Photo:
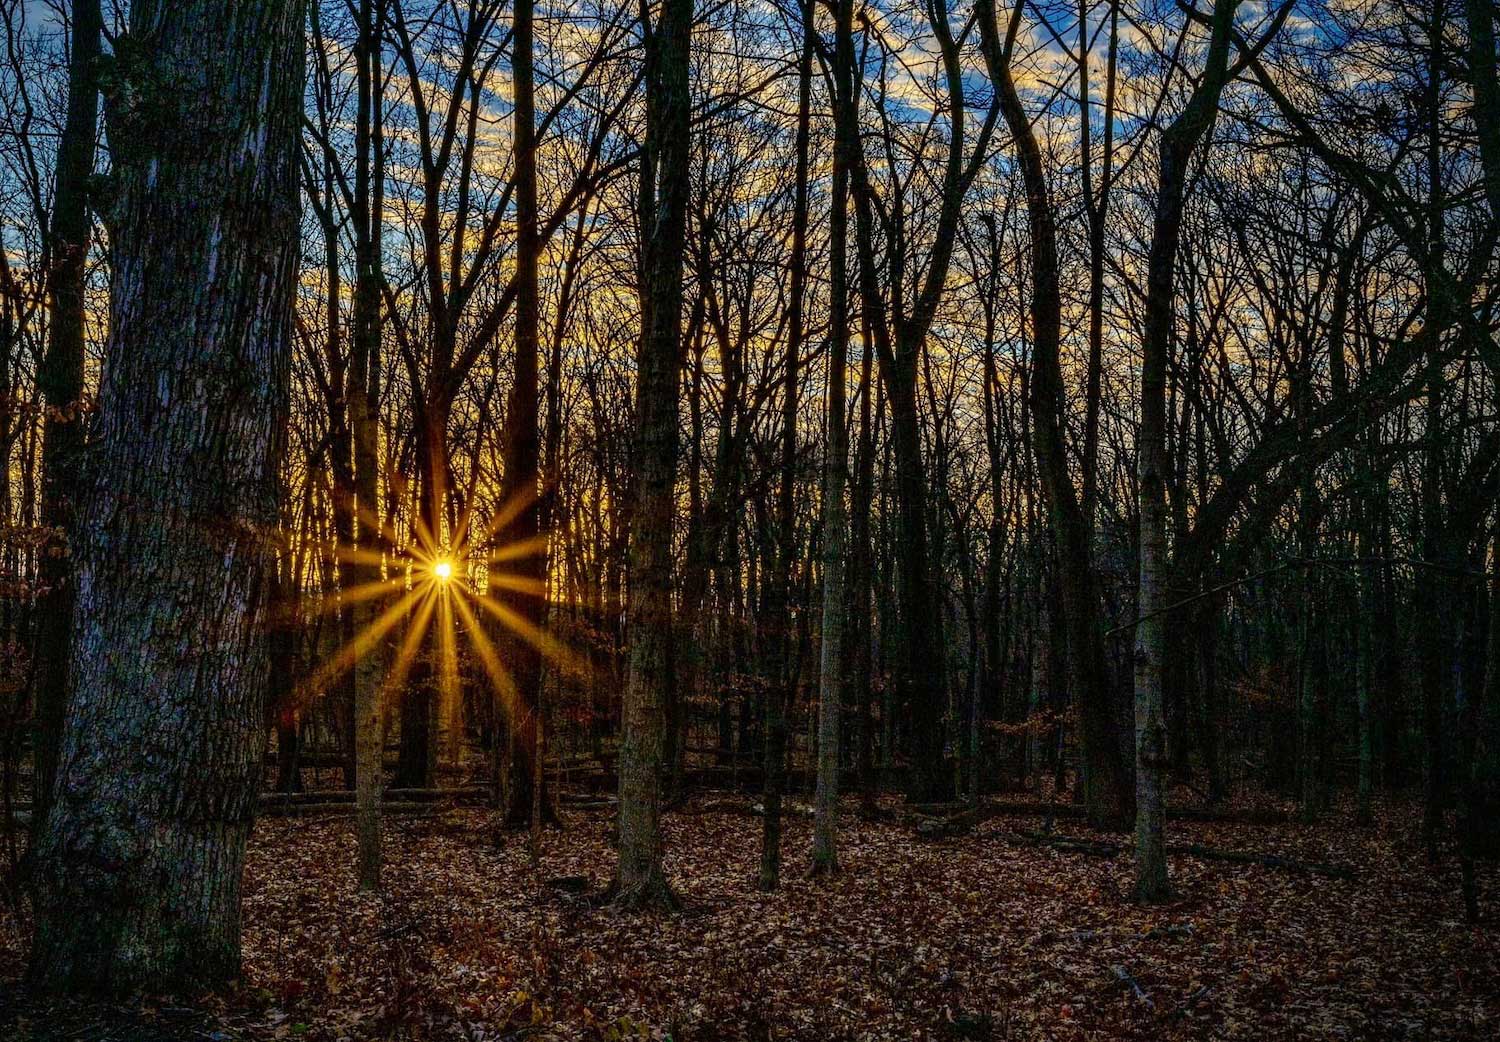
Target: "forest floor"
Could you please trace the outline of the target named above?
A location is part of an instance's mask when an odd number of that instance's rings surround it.
[[[140,1040],[388,1039],[693,1040],[1200,1039],[1494,1039],[1500,1020],[1500,872],[1481,866],[1481,897],[1489,925],[1463,923],[1455,860],[1429,870],[1408,804],[1383,805],[1375,829],[1351,828],[1342,809],[1320,825],[1172,822],[1171,840],[1351,866],[1355,878],[1342,879],[1180,856],[1171,859],[1176,901],[1147,909],[1130,904],[1131,856],[1103,857],[1017,842],[1040,818],[996,816],[956,839],[924,840],[900,820],[862,821],[848,803],[841,838],[842,875],[812,880],[805,870],[812,826],[800,815],[788,820],[783,886],[770,895],[755,887],[761,825],[747,797],[701,796],[664,818],[667,869],[684,906],[678,914],[630,915],[596,903],[613,865],[607,812],[564,812],[564,828],[546,831],[538,861],[521,834],[495,845],[488,812],[472,808],[387,820],[384,895],[360,895],[353,884],[351,818],[266,818],[255,828],[245,883],[244,983],[227,996],[108,1010],[58,1000],[26,1001],[19,987],[26,923],[0,911],[0,1038]],[[1057,832],[1101,839],[1077,821],[1060,821]],[[569,892],[566,877],[585,877],[589,892]]]

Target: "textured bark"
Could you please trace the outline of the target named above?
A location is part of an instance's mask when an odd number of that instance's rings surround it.
[[[356,162],[354,204],[351,215],[356,241],[356,262],[347,404],[353,444],[354,479],[360,549],[377,552],[386,544],[380,518],[378,455],[378,426],[381,319],[382,123],[376,87],[380,80],[380,36],[384,13],[384,0],[361,0],[359,10],[361,35],[357,59]],[[354,665],[354,729],[357,829],[356,869],[361,889],[378,890],[381,872],[381,811],[383,731],[380,648],[376,647],[361,655]],[[373,599],[353,604],[349,611],[356,633],[365,632],[376,619],[381,605]],[[380,581],[381,567],[364,562],[351,569],[360,582]]]
[[[1162,690],[1167,644],[1167,606],[1171,599],[1166,583],[1170,570],[1167,543],[1166,379],[1174,313],[1174,277],[1180,238],[1189,160],[1197,146],[1212,127],[1227,74],[1230,33],[1239,0],[1216,0],[1212,16],[1212,33],[1203,75],[1180,116],[1164,131],[1160,148],[1160,172],[1148,264],[1141,386],[1141,422],[1137,437],[1140,564],[1135,653],[1136,803],[1136,900],[1160,901],[1169,895],[1164,829],[1165,815],[1164,761],[1166,756]]]
[[[539,322],[538,260],[541,246],[538,225],[535,129],[533,0],[517,0],[514,10],[513,47],[515,190],[517,209],[516,282],[516,344],[513,379],[507,415],[504,461],[505,502],[516,507],[513,519],[500,535],[505,544],[521,545],[535,540],[541,529],[539,490],[540,443],[538,418]],[[538,647],[517,637],[508,642],[517,699],[509,712],[510,738],[507,822],[514,825],[533,823],[533,804],[540,802],[544,817],[552,816],[547,792],[535,786],[541,757],[540,730],[542,663]],[[537,589],[545,588],[548,561],[546,548],[516,561],[508,569]],[[538,632],[546,625],[545,598],[537,592],[514,592],[516,613]]]
[[[81,488],[80,469],[85,437],[78,407],[84,390],[85,348],[84,291],[91,229],[87,185],[93,170],[98,108],[98,70],[102,24],[99,0],[75,0],[72,6],[73,24],[67,115],[58,148],[54,197],[49,232],[49,268],[47,281],[50,315],[48,348],[37,373],[37,383],[48,407],[43,428],[41,525],[54,530],[64,549],[71,535],[77,498]],[[46,553],[39,560],[39,580],[44,592],[37,604],[37,647],[34,829],[39,830],[50,806],[68,694],[68,657],[75,592],[69,555]]]
[[[840,751],[840,718],[847,668],[846,612],[848,608],[845,568],[849,537],[845,499],[848,453],[846,419],[849,292],[847,272],[847,206],[849,155],[855,146],[851,101],[852,33],[852,0],[840,0],[836,10],[834,69],[835,101],[844,117],[837,123],[830,219],[830,312],[835,318],[831,327],[828,383],[827,441],[822,499],[823,600],[820,663],[817,775],[812,863],[814,873],[830,873],[838,871],[837,819]],[[812,26],[807,27],[798,134],[798,189],[802,222],[798,237],[805,239],[808,117]],[[812,6],[807,4],[805,17],[810,17]]]
[[[630,574],[628,620],[629,659],[620,747],[618,868],[614,886],[616,903],[632,907],[672,905],[674,900],[662,869],[660,810],[664,717],[672,677],[671,543],[676,469],[683,261],[686,220],[690,134],[689,56],[693,0],[665,0],[646,46],[647,126],[641,177],[642,256],[641,287],[643,327],[638,359],[636,421],[632,455],[636,481],[629,539]]]
[[[297,150],[302,98],[303,5],[296,0],[256,3],[141,1],[132,5],[129,33],[116,41],[114,83],[108,106],[116,192],[108,219],[112,243],[111,327],[87,492],[81,508],[72,697],[66,716],[56,793],[37,848],[37,929],[30,973],[36,984],[61,991],[162,992],[218,983],[239,970],[239,880],[261,769],[268,660],[265,631],[271,531],[278,521],[277,465],[284,437],[292,301],[298,252]]]

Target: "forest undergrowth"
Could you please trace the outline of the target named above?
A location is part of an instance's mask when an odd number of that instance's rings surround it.
[[[1487,1039],[1500,1025],[1500,934],[1462,922],[1456,858],[1428,867],[1413,805],[1381,804],[1374,828],[1355,828],[1342,807],[1320,824],[1174,821],[1171,840],[1352,868],[1350,879],[1174,855],[1172,902],[1144,908],[1128,902],[1134,867],[1128,852],[1113,857],[1030,842],[1042,819],[1000,814],[955,838],[922,838],[892,800],[868,821],[847,803],[839,877],[813,880],[804,872],[812,823],[795,813],[787,823],[788,870],[778,893],[755,887],[761,825],[748,798],[706,794],[665,817],[666,866],[685,908],[678,915],[646,916],[617,912],[599,901],[613,863],[607,811],[564,811],[564,828],[547,830],[537,859],[524,834],[508,833],[497,847],[490,811],[455,807],[427,817],[388,817],[385,893],[358,894],[351,866],[352,822],[348,817],[262,820],[250,845],[245,889],[244,980],[228,995],[105,1008],[66,1000],[26,1005],[18,988],[27,923],[12,910],[0,915],[0,1033],[16,1039],[240,1039],[689,1040],[1136,1039]],[[1481,900],[1493,910],[1500,872],[1481,865]],[[1054,834],[1115,841],[1075,821],[1059,820]]]

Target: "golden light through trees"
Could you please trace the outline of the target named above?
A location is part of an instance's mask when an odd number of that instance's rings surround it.
[[[532,578],[507,571],[504,566],[534,556],[545,548],[544,537],[496,545],[496,535],[524,504],[512,501],[504,504],[481,532],[472,531],[468,515],[460,518],[450,546],[439,543],[419,517],[413,527],[411,546],[383,552],[368,545],[335,547],[334,556],[345,565],[361,564],[380,569],[385,578],[352,586],[323,605],[323,612],[336,613],[357,602],[382,601],[384,610],[308,674],[300,686],[302,704],[318,699],[358,662],[370,656],[386,661],[380,699],[386,713],[412,679],[414,669],[431,677],[450,739],[455,741],[462,729],[461,660],[471,658],[479,665],[491,696],[504,714],[512,711],[517,686],[506,664],[505,644],[522,640],[538,650],[549,663],[572,671],[582,660],[558,640],[527,621],[510,602],[517,596],[546,597],[546,587]],[[393,650],[387,647],[395,633],[400,637]]]

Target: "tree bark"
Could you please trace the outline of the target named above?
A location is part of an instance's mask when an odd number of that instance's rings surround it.
[[[540,306],[537,268],[541,245],[538,227],[537,178],[535,129],[533,0],[516,0],[513,18],[513,56],[515,187],[517,210],[516,285],[516,332],[513,380],[506,419],[504,474],[506,508],[515,516],[501,534],[506,544],[519,547],[536,542],[540,532],[538,391]],[[533,804],[540,800],[544,818],[552,817],[548,792],[534,790],[539,760],[542,665],[540,650],[530,641],[516,635],[509,642],[516,697],[509,713],[510,743],[507,823],[514,825],[533,824]],[[510,568],[531,589],[514,592],[516,613],[537,633],[546,626],[544,591],[549,560],[544,545],[516,561]]]
[[[770,693],[775,727],[785,734],[785,716],[795,697],[799,676],[798,634],[791,617],[795,576],[795,479],[796,475],[798,372],[803,341],[808,209],[808,174],[813,46],[812,4],[802,4],[803,40],[798,69],[798,121],[796,130],[792,242],[785,388],[781,420],[781,469],[777,508],[776,576],[770,585],[769,614],[777,628],[779,682]],[[813,850],[814,871],[836,867],[834,812],[837,798],[838,738],[838,690],[830,696],[826,682],[828,659],[839,663],[844,639],[839,614],[843,605],[841,570],[833,581],[837,589],[830,592],[825,543],[823,646],[819,696],[818,811]],[[785,750],[780,747],[767,755],[760,888],[768,892],[779,885],[782,802],[785,774]],[[830,402],[837,398],[838,417],[829,414],[829,452],[844,432],[842,371],[836,391],[830,382]],[[827,717],[833,713],[831,787],[824,777]],[[830,334],[833,354],[847,351],[847,327],[836,322]],[[828,603],[836,595],[835,632],[829,634]],[[825,484],[824,535],[828,539],[829,506]],[[840,516],[842,512],[842,484],[837,495]],[[833,536],[843,545],[842,529]]]
[[[647,126],[641,177],[642,256],[641,275],[642,334],[638,356],[636,423],[632,452],[636,483],[629,538],[630,576],[628,617],[629,659],[620,750],[618,867],[614,886],[616,903],[630,907],[671,906],[675,901],[663,871],[659,822],[665,709],[673,680],[671,580],[674,495],[676,472],[682,288],[690,135],[689,56],[693,0],[664,0],[655,26],[646,37]]]
[[[987,63],[1001,101],[1001,110],[1013,138],[1026,189],[1031,252],[1033,357],[1029,387],[1033,424],[1034,447],[1044,496],[1057,542],[1056,563],[1081,718],[1085,761],[1085,801],[1095,824],[1116,826],[1128,819],[1128,777],[1121,759],[1099,618],[1097,580],[1093,569],[1087,521],[1071,481],[1063,432],[1063,387],[1060,357],[1061,302],[1055,227],[1040,147],[1014,83],[1010,67],[1010,48],[1023,10],[1019,3],[1013,10],[1006,42],[1000,40],[992,3],[980,17]]]
[[[304,10],[301,0],[142,2],[132,4],[130,31],[115,42],[115,83],[108,107],[116,192],[108,220],[114,256],[110,333],[89,483],[82,506],[71,673],[76,685],[65,719],[55,801],[40,835],[31,980],[50,990],[120,993],[184,990],[225,981],[239,971],[240,875],[261,772],[268,659],[265,630],[271,549],[266,536],[278,523],[278,462],[283,447],[299,228],[297,154],[301,122]]]
[[[57,551],[41,554],[36,629],[36,731],[33,839],[37,839],[50,807],[68,696],[68,666],[75,593],[72,564],[68,551],[80,489],[84,431],[80,411],[85,372],[85,279],[91,231],[87,184],[93,172],[98,108],[98,70],[102,24],[99,0],[74,0],[67,113],[56,160],[56,178],[48,244],[50,267],[46,277],[51,316],[47,349],[36,377],[47,408],[43,426],[41,524],[60,540]]]
[[[840,750],[840,714],[845,689],[848,599],[845,568],[849,537],[845,494],[848,464],[846,416],[849,292],[847,272],[848,222],[847,208],[849,156],[856,143],[852,135],[852,0],[839,0],[836,10],[833,68],[835,103],[844,115],[836,122],[829,246],[831,328],[829,342],[826,441],[822,496],[823,590],[819,691],[818,743],[812,873],[829,875],[839,870],[837,826]],[[813,5],[805,4],[805,47],[798,130],[798,186],[803,227],[797,233],[805,239],[808,130]],[[786,508],[791,507],[788,490]]]
[[[357,64],[356,164],[354,206],[351,215],[356,241],[356,273],[352,306],[352,333],[346,398],[353,444],[356,515],[361,559],[352,570],[362,583],[380,582],[382,568],[374,559],[386,545],[379,494],[378,433],[381,320],[383,162],[380,99],[380,44],[385,8],[384,0],[359,0],[360,36]],[[381,793],[384,777],[382,757],[384,739],[381,691],[381,649],[378,644],[360,655],[353,666],[355,771],[357,818],[357,874],[361,890],[378,890],[381,872]],[[353,604],[350,609],[356,635],[368,632],[381,607],[373,597]]]
[[[1166,751],[1162,685],[1167,645],[1167,606],[1171,599],[1166,580],[1170,573],[1167,543],[1166,379],[1174,313],[1174,280],[1191,155],[1213,125],[1227,73],[1230,34],[1239,0],[1216,0],[1204,73],[1181,115],[1163,132],[1160,148],[1160,172],[1148,266],[1141,385],[1141,422],[1137,437],[1140,564],[1135,653],[1136,807],[1136,900],[1146,902],[1163,900],[1170,895],[1164,834],[1165,802],[1163,771]]]

